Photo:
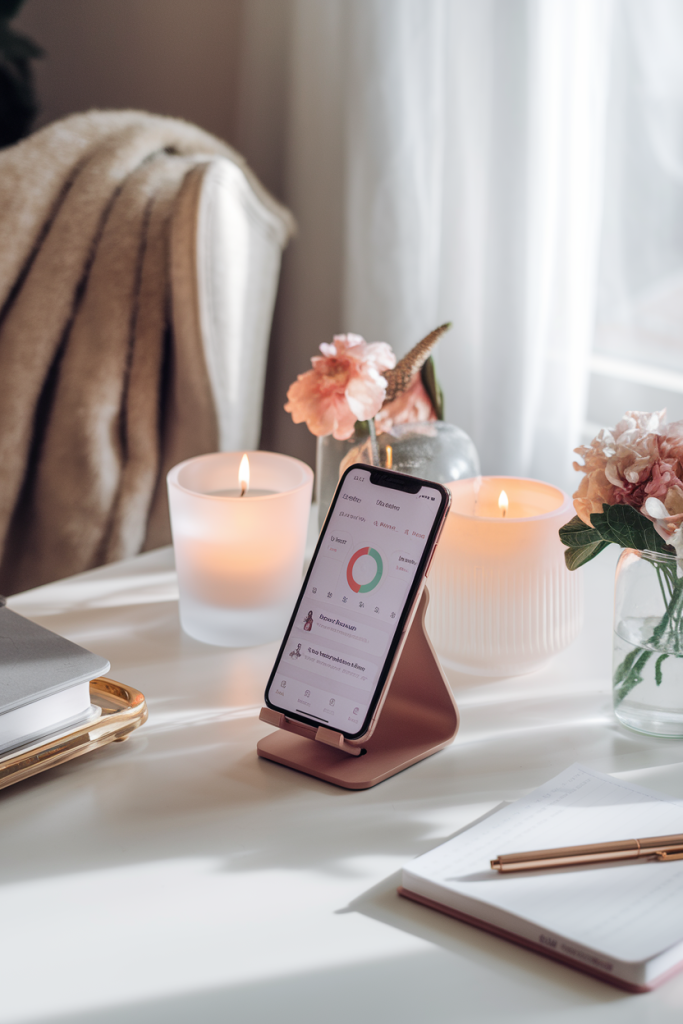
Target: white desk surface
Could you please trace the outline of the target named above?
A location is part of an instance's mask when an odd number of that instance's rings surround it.
[[[490,681],[451,675],[463,723],[453,746],[367,792],[346,792],[256,757],[256,741],[269,730],[256,717],[277,644],[235,651],[203,645],[180,632],[171,550],[163,549],[13,597],[10,607],[111,659],[111,676],[143,690],[149,703],[150,721],[124,744],[114,744],[0,793],[0,1022],[111,1023],[249,1022],[439,1024],[443,1022],[679,1023],[683,1014],[683,973],[652,994],[630,995],[396,895],[400,866],[504,800],[512,800],[577,760],[602,771],[623,773],[664,793],[683,794],[683,742],[643,737],[618,727],[611,712],[609,687],[613,554],[606,551],[586,569],[586,623],[580,640],[546,670],[518,679]]]

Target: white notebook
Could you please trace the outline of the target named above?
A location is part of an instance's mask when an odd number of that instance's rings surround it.
[[[111,668],[108,661],[3,606],[0,610],[0,756],[48,736],[57,735],[97,717],[101,711],[90,703],[90,680],[106,673]]]
[[[683,964],[683,862],[622,862],[606,865],[502,875],[490,868],[490,860],[500,854],[683,832],[683,801],[671,800],[622,780],[576,765],[517,801],[497,811],[404,868],[400,893],[635,991],[650,989]]]

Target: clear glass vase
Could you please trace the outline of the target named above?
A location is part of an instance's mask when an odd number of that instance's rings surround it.
[[[439,420],[397,425],[389,431],[377,435],[376,442],[372,440],[365,424],[359,424],[353,437],[346,441],[337,441],[331,436],[318,438],[316,466],[316,498],[318,505],[319,527],[322,527],[341,473],[348,466],[358,462],[392,468],[396,471],[442,483],[480,475],[479,461],[475,446],[469,436],[457,426]]]
[[[626,549],[620,558],[616,571],[613,651],[613,698],[616,717],[623,724],[634,730],[656,736],[683,737],[683,575],[674,555]]]
[[[315,494],[318,511],[318,524],[321,529],[338,483],[340,474],[340,466],[351,452],[358,451],[368,435],[366,430],[364,435],[358,428],[353,436],[347,440],[339,441],[330,435],[317,438],[315,481]]]

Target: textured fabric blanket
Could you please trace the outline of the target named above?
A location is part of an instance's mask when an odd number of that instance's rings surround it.
[[[196,203],[207,161],[219,155],[235,161],[249,174],[242,159],[222,142],[188,123],[131,111],[94,111],[55,122],[0,155],[0,593],[12,593],[170,541],[164,474],[176,461],[217,448],[217,423],[196,315],[193,253]]]

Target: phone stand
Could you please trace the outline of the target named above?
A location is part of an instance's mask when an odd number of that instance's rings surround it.
[[[355,744],[330,728],[310,726],[287,718],[285,714],[268,708],[262,708],[259,719],[279,729],[257,743],[257,755],[347,789],[367,789],[447,746],[455,737],[459,723],[459,714],[449,686],[425,629],[424,621],[429,595],[425,588],[390,683],[388,691],[374,730],[368,739]]]

